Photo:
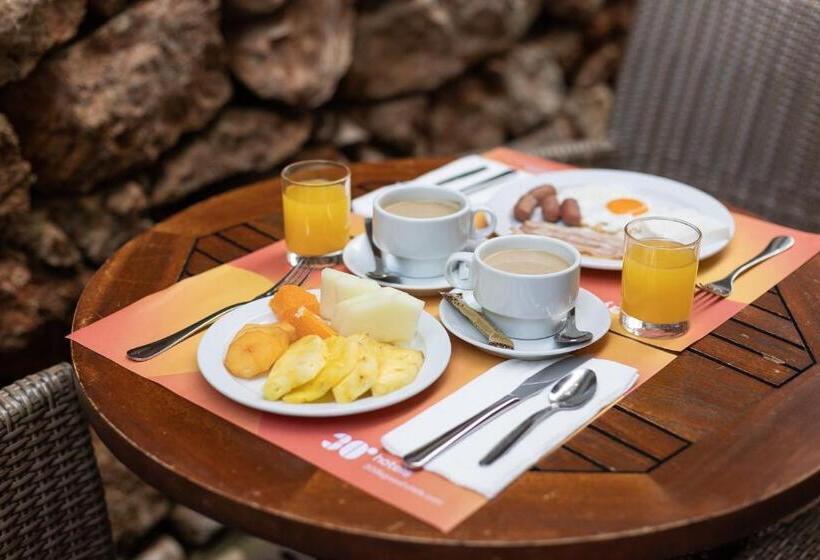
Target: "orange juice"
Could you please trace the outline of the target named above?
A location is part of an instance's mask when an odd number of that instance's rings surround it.
[[[624,257],[622,276],[622,298],[621,309],[625,313],[644,322],[658,324],[673,324],[688,321],[692,307],[695,281],[698,264],[698,247],[665,239],[643,239],[638,243],[628,243]]]
[[[286,242],[289,250],[303,256],[319,256],[341,251],[349,239],[349,200],[345,183],[341,182],[329,183],[321,179],[302,180],[297,184],[285,185],[283,196],[284,221]]]

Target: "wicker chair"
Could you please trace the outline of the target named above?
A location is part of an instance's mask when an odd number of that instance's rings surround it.
[[[72,367],[67,364],[61,364],[25,378],[0,390],[0,558],[8,560],[86,559],[113,558],[113,545],[100,477],[95,460],[88,429],[75,393]]]
[[[692,184],[727,201],[778,222],[815,231],[820,230],[820,83],[820,48],[816,48],[820,30],[820,3],[816,0],[734,0],[716,1],[644,0],[639,3],[620,75],[608,141],[549,145],[534,151],[539,156],[654,173]]]

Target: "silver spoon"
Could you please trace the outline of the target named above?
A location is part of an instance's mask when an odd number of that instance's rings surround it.
[[[597,377],[593,370],[586,368],[577,368],[557,381],[550,390],[547,396],[549,403],[547,407],[532,414],[509,433],[482,458],[479,463],[482,466],[490,465],[507,452],[520,439],[542,421],[555,412],[562,410],[577,408],[587,403],[595,394],[597,387]]]
[[[578,329],[575,322],[575,306],[570,311],[568,315],[564,326],[555,337],[555,341],[559,344],[578,344],[586,342],[592,339],[593,336],[591,332]]]
[[[401,278],[397,275],[386,270],[381,250],[376,245],[373,240],[372,225],[372,218],[365,218],[365,224],[366,236],[368,241],[374,258],[375,266],[375,270],[365,273],[368,277],[377,281],[392,283],[401,283]]]

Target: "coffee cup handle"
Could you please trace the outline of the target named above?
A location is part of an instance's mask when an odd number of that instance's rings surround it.
[[[449,257],[445,265],[444,272],[445,278],[450,285],[455,288],[467,290],[472,290],[474,282],[471,267],[473,257],[473,253],[467,252],[456,252]],[[458,273],[462,270],[461,265],[466,263],[468,274],[466,279],[460,277]]]
[[[497,218],[494,212],[490,209],[486,207],[477,207],[473,210],[472,217],[472,221],[473,231],[471,237],[473,239],[482,239],[487,237],[495,231],[497,223]],[[479,213],[483,213],[488,224],[481,228],[475,228],[475,218]]]

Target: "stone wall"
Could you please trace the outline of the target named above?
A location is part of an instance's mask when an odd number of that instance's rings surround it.
[[[0,0],[0,359],[5,360],[0,384],[66,357],[64,338],[77,297],[90,274],[124,242],[178,209],[221,190],[276,173],[284,162],[315,156],[356,162],[430,154],[454,154],[514,142],[523,146],[604,135],[613,97],[612,88],[632,12],[632,0]],[[136,537],[123,540],[145,544],[145,532],[172,525],[174,507],[145,498],[151,512]],[[162,535],[181,543],[178,531]]]

